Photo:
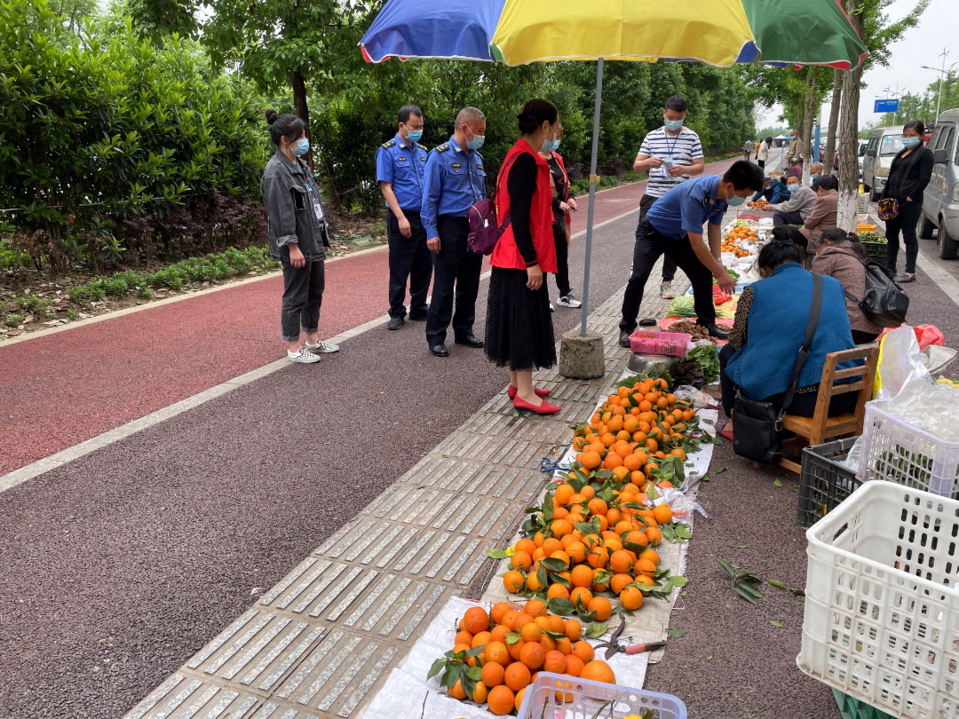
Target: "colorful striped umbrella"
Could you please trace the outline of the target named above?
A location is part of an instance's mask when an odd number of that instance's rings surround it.
[[[723,67],[739,63],[781,66],[816,64],[849,70],[859,65],[868,53],[838,0],[590,0],[553,0],[544,3],[527,0],[389,0],[361,39],[360,46],[367,62],[380,62],[393,56],[402,59],[459,59],[500,62],[513,66],[542,61],[598,61],[592,145],[581,334],[586,335],[594,203],[603,66],[606,59],[642,61],[699,61]]]

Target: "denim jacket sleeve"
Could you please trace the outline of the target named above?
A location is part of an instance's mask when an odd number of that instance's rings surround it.
[[[288,181],[277,172],[273,171],[264,174],[261,188],[264,205],[270,222],[274,229],[276,237],[276,244],[278,248],[291,244],[298,244],[298,239],[296,233],[296,212],[293,199]]]

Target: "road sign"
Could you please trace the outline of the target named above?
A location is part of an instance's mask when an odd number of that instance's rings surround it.
[[[894,113],[898,112],[899,106],[899,99],[877,99],[875,102],[874,113]]]

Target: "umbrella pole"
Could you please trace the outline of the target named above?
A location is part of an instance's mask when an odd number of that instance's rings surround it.
[[[589,191],[584,272],[581,337],[586,337],[587,328],[590,269],[596,184],[599,179],[596,173],[597,167],[598,142],[604,60],[599,57],[597,69],[592,144],[589,183]]]

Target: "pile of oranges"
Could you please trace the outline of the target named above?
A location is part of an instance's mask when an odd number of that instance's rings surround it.
[[[469,608],[459,623],[459,631],[454,639],[453,653],[462,657],[469,651],[482,647],[482,651],[465,660],[471,668],[481,668],[480,678],[469,682],[470,695],[459,678],[449,690],[449,696],[461,700],[469,698],[478,703],[486,703],[491,714],[502,716],[518,711],[526,688],[535,681],[539,670],[612,684],[616,682],[614,673],[606,662],[594,658],[594,650],[588,642],[581,640],[582,626],[579,622],[549,614],[546,605],[537,600],[531,600],[523,606],[502,602],[494,605],[489,613],[480,607]]]
[[[740,243],[745,240],[756,242],[760,240],[754,229],[744,225],[734,226],[726,235],[721,242],[721,252],[732,252],[736,257],[743,257],[754,254],[740,247]]]
[[[673,524],[672,511],[667,503],[654,504],[656,487],[668,488],[674,485],[662,475],[675,476],[686,458],[686,449],[697,445],[692,435],[699,432],[694,409],[668,392],[668,385],[664,379],[646,379],[618,389],[583,426],[577,429],[573,448],[580,450],[566,479],[546,495],[541,512],[523,527],[527,535],[511,548],[511,568],[502,578],[509,593],[539,596],[589,620],[603,621],[610,613],[608,600],[597,595],[608,592],[619,597],[620,611],[632,612],[641,608],[645,595],[658,589],[660,554],[655,550],[664,537],[660,526]]]

